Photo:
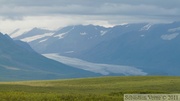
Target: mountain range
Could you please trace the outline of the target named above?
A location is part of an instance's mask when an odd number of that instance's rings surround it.
[[[115,65],[132,66],[141,69],[150,75],[180,75],[180,61],[179,63],[180,57],[180,46],[178,45],[180,42],[180,22],[174,22],[172,23],[157,24],[143,23],[127,24],[123,25],[119,25],[112,27],[106,28],[106,27],[91,25],[77,25],[64,27],[56,30],[51,30],[45,29],[35,28],[29,31],[25,32],[20,35],[15,35],[19,32],[12,33],[11,35],[14,39],[28,42],[32,48],[41,54],[49,54],[53,53],[58,54],[61,56],[68,56],[68,57],[81,59],[90,62],[95,63]]]
[[[71,78],[85,77],[100,76],[100,74],[87,71],[80,69],[75,68],[61,63],[47,58],[39,54],[32,49],[27,43],[17,40],[16,41],[12,39],[7,35],[0,33],[0,81],[11,80],[35,80],[52,79]]]

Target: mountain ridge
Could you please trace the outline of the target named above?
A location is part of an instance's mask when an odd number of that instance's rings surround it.
[[[53,79],[70,78],[87,77],[96,76],[100,76],[99,74],[90,72],[72,67],[55,61],[47,58],[39,54],[31,49],[31,47],[27,45],[28,44],[20,41],[15,41],[8,36],[9,35],[3,35],[1,32],[0,34],[0,67],[1,71],[0,72],[1,79],[5,78],[7,80],[22,80],[49,79]]]
[[[143,23],[139,23],[122,25],[118,25],[110,28],[106,28],[101,26],[97,27],[92,25],[88,26],[79,25],[75,26],[71,26],[65,27],[50,35],[47,35],[36,40],[28,42],[36,51],[42,54],[46,54],[53,53],[59,54],[61,56],[65,56],[77,58],[85,60],[90,62],[97,63],[102,63],[116,65],[123,65],[135,67],[139,67],[144,71],[150,74],[159,75],[179,75],[179,67],[180,65],[178,61],[180,58],[179,54],[180,48],[178,45],[180,37],[180,22],[172,22],[174,23],[157,24]]]

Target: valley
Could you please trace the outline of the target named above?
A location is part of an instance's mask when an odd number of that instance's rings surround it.
[[[56,54],[62,56],[79,59],[89,62],[99,64],[116,65],[131,67],[141,70],[149,75],[174,75],[179,76],[180,67],[179,69],[180,61],[179,63],[180,56],[179,54],[180,50],[179,43],[180,35],[179,37],[180,29],[179,31],[180,22],[173,22],[171,23],[162,23],[158,24],[144,23],[133,23],[121,25],[117,25],[112,27],[106,27],[94,25],[80,25],[68,26],[55,30],[51,30],[38,28],[34,28],[26,32],[19,34],[19,32],[15,32],[11,34],[12,38],[16,40],[21,40],[26,42],[37,52],[41,54]]]
[[[180,14],[180,0],[0,0],[0,101],[136,101],[180,101]]]

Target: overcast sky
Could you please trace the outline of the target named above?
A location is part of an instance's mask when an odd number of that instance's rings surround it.
[[[82,24],[92,24],[106,26],[111,26],[119,24],[130,23],[137,23],[142,22],[157,23],[177,21],[180,21],[180,0],[0,0],[0,31],[5,33],[9,33],[14,30],[18,28],[22,29],[36,27],[54,29],[65,26],[69,25]]]

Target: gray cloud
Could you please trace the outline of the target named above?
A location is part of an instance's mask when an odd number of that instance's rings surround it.
[[[140,21],[144,20],[153,21],[163,20],[166,21],[166,20],[171,21],[176,20],[180,20],[180,0],[0,0],[0,16],[4,18],[5,19],[21,20],[25,16],[46,16],[67,15],[75,15],[82,16],[86,15],[90,16],[88,18],[92,16],[94,20],[95,20],[99,18],[103,18],[108,20],[111,22],[118,22],[118,19],[121,18],[127,19],[126,21],[128,22],[128,18],[130,18],[129,20],[133,20],[132,19]]]

